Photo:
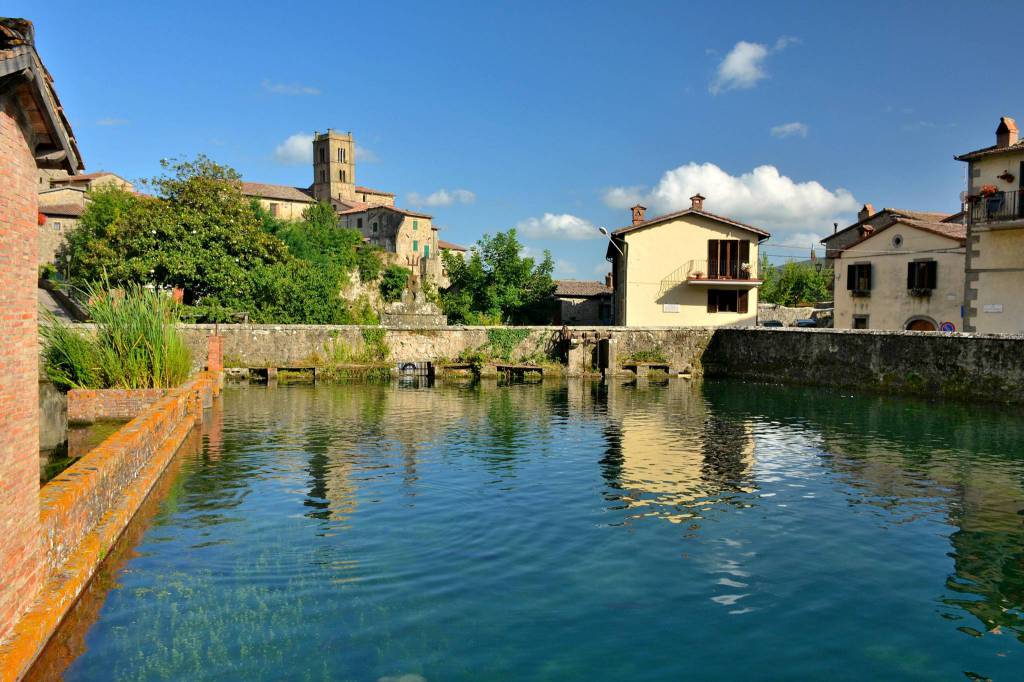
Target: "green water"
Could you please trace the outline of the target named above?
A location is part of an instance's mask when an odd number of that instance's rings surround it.
[[[575,382],[537,385],[416,388],[392,385],[228,389],[197,454],[188,454],[149,529],[118,573],[78,656],[64,672],[68,680],[618,680],[970,679],[1021,680],[1024,671],[1024,415],[1004,408],[940,404],[729,382],[635,386]]]

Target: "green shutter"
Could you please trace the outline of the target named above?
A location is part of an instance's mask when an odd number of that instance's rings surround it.
[[[414,230],[418,230],[418,222],[419,221],[415,220],[413,222],[413,228]]]
[[[429,245],[425,245],[424,248],[424,258],[429,258],[430,253],[430,249]]]
[[[418,240],[414,240],[413,243],[413,248],[414,252],[418,252]]]

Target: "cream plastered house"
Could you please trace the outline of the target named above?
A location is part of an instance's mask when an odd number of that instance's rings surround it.
[[[439,286],[447,286],[440,257],[438,230],[433,224],[431,215],[398,207],[393,193],[373,189],[355,184],[356,167],[354,138],[351,133],[342,133],[328,129],[327,133],[315,133],[313,143],[313,184],[306,188],[247,182],[242,183],[242,194],[255,198],[273,216],[289,220],[300,219],[304,210],[317,202],[328,202],[334,207],[339,219],[339,226],[359,230],[366,242],[382,248],[391,262],[411,269],[415,280],[430,279]]]
[[[644,219],[645,207],[637,205],[632,208],[634,224],[612,232],[606,256],[612,262],[614,291],[613,302],[615,324],[629,326],[746,326],[756,324],[758,276],[757,271],[759,244],[769,238],[769,233],[759,228],[707,212],[703,208],[704,197],[698,194],[691,198],[691,208],[650,219]]]
[[[926,221],[897,217],[876,228],[866,225],[860,228],[858,240],[842,249],[833,251],[835,278],[834,327],[846,329],[903,329],[921,331],[959,331],[962,327],[961,310],[966,229],[962,222]]]
[[[965,314],[964,331],[1024,333],[1024,144],[1019,140],[1017,125],[1012,118],[1002,117],[996,131],[996,144],[954,157],[967,163],[966,209],[967,217],[967,245],[963,304]]]

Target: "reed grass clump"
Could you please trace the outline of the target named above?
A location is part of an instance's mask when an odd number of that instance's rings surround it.
[[[191,368],[191,353],[176,327],[179,317],[179,307],[170,297],[138,285],[128,285],[123,291],[91,287],[84,292],[89,316],[96,326],[94,334],[78,330],[47,313],[40,331],[44,346],[43,356],[46,375],[55,385],[64,390],[72,388],[166,388],[180,385],[188,378]]]

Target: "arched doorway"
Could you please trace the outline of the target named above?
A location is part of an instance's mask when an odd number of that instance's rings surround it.
[[[928,318],[913,318],[907,322],[905,329],[912,331],[918,331],[933,332],[937,331],[937,324],[932,320]]]

